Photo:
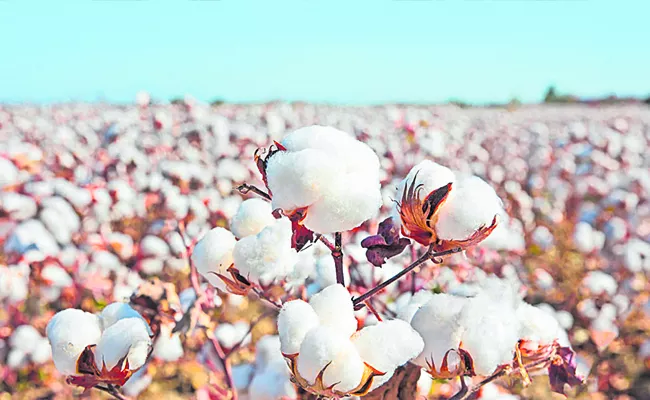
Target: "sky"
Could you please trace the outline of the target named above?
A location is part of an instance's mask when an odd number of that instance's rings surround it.
[[[273,100],[325,102],[343,104],[373,104],[393,102],[434,103],[457,99],[473,103],[502,102],[515,97],[525,102],[539,101],[551,83],[562,93],[571,92],[585,97],[612,94],[650,96],[650,29],[647,18],[650,13],[650,1],[639,0],[273,0],[0,0],[0,102],[27,102],[96,101],[133,102],[138,91],[148,90],[154,99],[165,100],[189,94],[202,101],[259,102]]]

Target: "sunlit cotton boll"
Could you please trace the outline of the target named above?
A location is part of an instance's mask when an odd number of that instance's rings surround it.
[[[264,200],[256,198],[252,198],[242,202],[237,212],[233,217],[230,223],[230,228],[232,232],[236,237],[241,238],[252,235],[256,235],[267,226],[272,224],[275,220],[272,214],[272,208],[270,203]]]
[[[459,177],[454,185],[447,200],[440,210],[439,218],[435,226],[438,237],[445,240],[461,240],[469,237],[480,228],[490,226],[495,216],[504,214],[503,203],[494,190],[487,182],[476,176]]]
[[[319,325],[319,318],[313,308],[307,303],[301,300],[295,300],[285,303],[280,311],[278,318],[278,331],[280,339],[282,353],[289,355],[296,354],[300,350],[300,346],[304,339],[306,334],[313,328]]]
[[[11,368],[19,368],[23,366],[30,360],[36,364],[40,364],[48,361],[51,356],[51,349],[47,339],[41,336],[39,332],[31,325],[22,325],[17,327],[9,338],[9,342],[11,349],[7,357],[7,365]]]
[[[357,330],[357,322],[354,316],[354,309],[350,294],[341,284],[334,284],[324,289],[320,292],[312,297],[309,303],[319,317],[320,325],[331,327],[349,337]]]
[[[131,318],[140,318],[146,325],[146,320],[134,309],[129,304],[121,302],[115,302],[106,306],[99,315],[99,320],[104,331],[122,319]],[[153,335],[153,333],[147,323],[147,328],[150,335]]]
[[[618,285],[615,279],[610,275],[604,272],[600,271],[590,271],[585,277],[582,282],[583,286],[589,289],[590,292],[595,295],[607,294],[612,296],[617,292]]]
[[[290,275],[298,260],[297,252],[291,246],[292,235],[291,222],[286,218],[281,218],[265,228],[256,235],[243,238],[236,243],[233,250],[234,265],[243,276],[252,281],[257,281],[266,286],[276,280],[281,280]]]
[[[77,371],[76,366],[77,360],[85,348],[98,342],[102,334],[100,321],[96,315],[76,309],[66,309],[56,314],[48,323],[46,331],[48,339],[52,347],[52,356],[55,365],[58,371],[65,375],[76,375]]]
[[[214,286],[221,289],[225,288],[224,282],[215,274],[227,275],[227,270],[233,263],[233,252],[236,242],[234,235],[229,231],[221,227],[217,227],[209,231],[202,239],[198,241],[191,255],[191,259],[200,274]]]
[[[108,370],[112,369],[123,359],[128,365],[128,370],[136,370],[144,365],[152,349],[152,340],[149,333],[150,329],[146,322],[139,318],[126,318],[118,321],[106,329],[103,333],[99,341],[95,350],[95,363],[100,372],[104,366]]]
[[[183,346],[180,337],[180,333],[172,333],[172,327],[166,325],[162,325],[160,334],[157,339],[154,345],[153,356],[167,362],[173,362],[179,360],[184,354]]]
[[[379,178],[379,160],[370,147],[344,132],[330,127],[312,126],[298,130],[284,137],[282,144],[288,151],[278,151],[269,158],[266,171],[269,188],[273,194],[273,208],[280,208],[289,213],[304,207],[308,208],[303,224],[309,229],[321,233],[328,233],[349,230],[359,225],[376,214],[381,205],[381,196]]]

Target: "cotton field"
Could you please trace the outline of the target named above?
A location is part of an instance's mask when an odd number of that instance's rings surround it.
[[[169,104],[154,103],[142,92],[133,105],[80,104],[0,106],[0,399],[221,399],[278,400],[331,398],[402,399],[648,399],[650,389],[650,108],[643,105],[533,105],[510,109],[407,106],[346,107],[293,103],[205,105],[191,98]]]

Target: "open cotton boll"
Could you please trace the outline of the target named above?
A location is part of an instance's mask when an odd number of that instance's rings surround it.
[[[19,181],[19,169],[15,166],[13,162],[5,158],[0,158],[0,170],[4,172],[0,176],[0,188],[7,186],[13,185]]]
[[[636,238],[632,238],[626,243],[624,251],[624,260],[626,268],[631,272],[650,271],[650,243],[641,240]]]
[[[230,228],[232,232],[236,237],[241,238],[252,235],[256,235],[267,226],[271,225],[275,220],[272,214],[272,208],[270,203],[264,200],[257,198],[252,198],[242,202],[237,211],[230,222]]]
[[[358,351],[362,359],[368,364],[379,371],[386,372],[394,369],[419,355],[424,348],[424,344],[423,340],[417,332],[406,322],[402,320],[391,320],[389,321],[382,321],[375,325],[366,327],[357,333],[352,340]]]
[[[576,226],[573,238],[574,241],[578,250],[584,253],[589,253],[592,251],[601,249],[603,247],[605,240],[605,234],[595,230],[586,222],[579,222]]]
[[[218,325],[214,332],[215,336],[222,345],[224,347],[228,349],[233,348],[237,343],[242,342],[246,345],[250,340],[250,326],[247,322],[241,321],[233,324],[223,323]]]
[[[162,238],[156,236],[150,235],[146,235],[142,240],[140,244],[140,249],[143,256],[148,257],[155,257],[164,258],[168,256],[170,252],[169,246],[167,244]]]
[[[115,367],[121,359],[125,358],[130,370],[137,370],[145,364],[150,353],[152,345],[152,340],[149,333],[150,329],[146,322],[139,318],[125,318],[118,321],[109,327],[103,332],[95,350],[95,363],[97,367],[101,371],[104,365],[108,371]]]
[[[439,212],[439,218],[435,227],[439,238],[446,240],[462,240],[469,237],[482,226],[490,226],[495,216],[504,214],[503,203],[494,190],[487,182],[476,176],[458,178],[447,200]]]
[[[38,208],[36,202],[32,197],[12,192],[0,193],[0,210],[4,211],[13,220],[20,221],[31,218],[36,214]]]
[[[583,280],[582,285],[586,287],[590,290],[592,294],[596,295],[607,294],[612,296],[616,293],[618,285],[615,279],[610,275],[604,272],[600,271],[590,271]]]
[[[41,276],[49,282],[51,286],[59,288],[63,288],[67,287],[72,286],[74,282],[68,273],[64,269],[59,266],[55,264],[48,264],[41,270]]]
[[[404,321],[410,323],[418,310],[425,304],[434,297],[433,293],[427,290],[421,290],[416,293],[411,297],[407,303],[397,308],[397,318]]]
[[[97,343],[102,335],[101,325],[97,316],[77,309],[66,309],[54,315],[48,324],[46,330],[47,337],[52,347],[52,356],[55,365],[58,371],[65,375],[73,375],[77,374],[76,365],[78,358],[86,347]]]
[[[311,205],[303,222],[304,226],[313,231],[325,234],[350,230],[357,227],[367,220],[373,218],[381,207],[381,196],[378,179],[373,179],[363,172],[347,174],[346,179],[339,178],[331,182],[330,186],[323,189],[323,197]]]
[[[286,365],[281,350],[281,343],[278,335],[266,335],[259,339],[255,344],[256,350],[255,348],[256,354],[255,361],[256,369],[261,370],[273,363],[278,361]]]
[[[364,361],[360,356],[353,344],[348,341],[338,352],[336,356],[327,367],[323,375],[323,384],[326,388],[332,386],[335,391],[346,392],[358,387],[361,382],[365,368]]]
[[[522,302],[517,309],[517,316],[521,324],[521,329],[519,335],[521,339],[537,342],[541,345],[546,345],[551,343],[560,336],[561,329],[557,320],[553,315],[544,310],[526,303]]]
[[[203,238],[197,242],[191,255],[191,259],[200,274],[214,286],[218,288],[225,288],[224,284],[216,274],[226,274],[228,268],[233,264],[233,257],[232,253],[236,243],[236,240],[233,234],[224,228],[218,227],[207,232]]]
[[[153,333],[146,320],[134,309],[129,304],[122,302],[115,302],[106,306],[99,315],[99,318],[103,332],[120,320],[128,318],[138,318],[147,324],[147,328],[150,335],[153,336]]]
[[[414,361],[416,364],[426,368],[431,363],[439,371],[445,355],[450,349],[456,349],[459,347],[464,328],[460,323],[460,313],[468,300],[461,297],[444,294],[436,294],[418,310],[412,318],[411,325],[419,334],[424,342],[424,347],[422,351]]]
[[[289,355],[298,353],[305,336],[311,329],[319,325],[319,318],[311,305],[301,300],[293,300],[284,304],[278,315],[278,332],[280,339],[282,353]]]
[[[315,295],[310,299],[309,304],[314,310],[317,315],[322,326],[327,326],[349,337],[357,331],[357,321],[354,315],[354,308],[350,294],[346,288],[339,284],[335,284],[327,287]]]
[[[321,371],[340,354],[350,351],[356,351],[348,336],[330,327],[324,326],[319,326],[308,332],[300,347],[297,365],[298,372],[309,384],[313,384]]]
[[[412,168],[404,179],[400,182],[398,186],[395,200],[401,201],[406,185],[410,186],[417,176],[416,186],[422,184],[421,200],[433,191],[450,183],[455,183],[456,177],[453,171],[446,167],[429,160],[423,160]]]
[[[243,238],[236,243],[233,250],[234,265],[243,276],[254,281],[258,281],[266,286],[276,280],[281,280],[287,277],[293,270],[298,260],[297,252],[291,246],[292,236],[291,221],[286,218],[282,218],[269,225],[256,235]]]
[[[284,370],[273,369],[264,371],[260,373],[255,373],[248,389],[248,400],[274,400],[295,399],[297,395],[295,388],[289,379],[288,374],[288,370],[285,365]]]
[[[297,152],[287,152],[281,151],[274,154],[269,158],[266,169],[268,186],[273,195],[272,202],[273,209],[280,208],[288,212],[303,207],[309,206],[321,197],[324,190],[342,176],[343,172],[339,166],[333,163],[331,159],[325,152],[312,149],[305,149]]]
[[[160,334],[154,344],[153,356],[167,362],[173,362],[178,360],[183,356],[184,352],[182,343],[180,339],[180,333],[172,333],[172,328],[167,325],[162,325]]]
[[[34,346],[39,342],[42,337],[38,331],[33,326],[29,325],[20,325],[14,330],[9,339],[9,343],[12,348],[19,350],[27,354],[31,353],[34,349]]]

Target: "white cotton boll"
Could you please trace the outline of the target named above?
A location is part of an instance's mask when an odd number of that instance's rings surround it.
[[[477,176],[459,178],[450,193],[449,197],[439,212],[439,218],[435,226],[438,237],[445,240],[461,240],[469,237],[482,226],[490,226],[495,216],[504,214],[502,201],[490,185]]]
[[[272,214],[272,208],[270,203],[264,200],[256,198],[252,198],[242,202],[237,211],[230,222],[230,228],[232,232],[236,237],[241,238],[252,235],[256,235],[267,226],[271,225],[275,220]]]
[[[347,392],[359,386],[365,369],[364,360],[361,358],[354,345],[348,341],[338,352],[326,369],[323,375],[323,383],[325,387],[333,386],[333,389],[342,392]]]
[[[339,166],[333,163],[330,157],[322,151],[309,149],[296,152],[278,152],[269,158],[266,170],[268,186],[273,195],[272,204],[273,209],[280,208],[288,212],[303,207],[309,206],[321,197],[324,189],[341,177],[343,172]]]
[[[423,340],[417,332],[406,322],[402,320],[391,320],[389,321],[383,321],[373,326],[366,327],[357,333],[352,340],[356,347],[362,359],[368,364],[379,371],[386,372],[394,369],[419,355],[424,348],[424,344]]]
[[[224,228],[218,227],[209,231],[195,246],[191,256],[192,261],[195,265],[199,273],[214,286],[218,288],[225,288],[224,284],[216,274],[227,275],[227,269],[233,264],[233,257],[232,253],[236,243],[236,240],[233,234]]]
[[[103,330],[104,331],[116,323],[120,320],[128,318],[138,318],[147,324],[147,328],[150,335],[153,336],[153,333],[146,320],[134,309],[128,304],[124,302],[114,302],[105,307],[98,316]]]
[[[551,344],[559,335],[560,327],[554,315],[532,305],[522,302],[517,309],[517,315],[521,325],[521,329],[519,335],[521,339],[537,342],[542,345]]]
[[[125,259],[129,259],[133,254],[133,247],[134,249],[133,239],[128,235],[123,233],[117,232],[112,232],[107,235],[107,239],[114,251],[118,254],[120,258]]]
[[[375,217],[382,203],[378,180],[371,179],[363,173],[348,174],[347,180],[339,179],[333,181],[329,187],[323,189],[323,197],[311,205],[303,222],[304,226],[315,232],[326,234],[354,229],[367,220]]]
[[[72,286],[74,282],[68,273],[64,269],[59,266],[55,264],[48,264],[41,270],[41,276],[48,281],[49,281],[52,286],[59,288],[63,288],[67,287]]]
[[[235,266],[244,277],[253,281],[258,281],[263,285],[267,285],[277,280],[281,280],[290,275],[298,261],[297,252],[291,247],[292,239],[292,232],[290,219],[282,218],[269,225],[256,235],[243,238],[236,243],[232,253]]]
[[[404,321],[410,323],[418,310],[425,304],[435,296],[432,292],[425,290],[421,290],[416,293],[409,299],[408,303],[397,309],[397,318]]]
[[[56,255],[59,251],[59,246],[53,235],[47,229],[41,220],[31,219],[22,222],[17,226],[6,240],[4,244],[4,252],[9,253],[14,252],[22,254],[31,246],[36,246],[42,252],[47,255]]]
[[[617,292],[618,285],[615,279],[610,275],[604,272],[600,271],[590,271],[582,281],[582,285],[588,288],[592,294],[596,295],[607,294],[612,296]]]
[[[319,325],[319,317],[311,306],[307,303],[301,300],[293,300],[284,304],[278,315],[278,332],[280,339],[282,353],[290,355],[298,352],[306,334],[313,328]]]
[[[304,340],[301,344],[297,364],[298,373],[311,384],[315,383],[316,378],[321,371],[341,353],[349,351],[356,351],[348,336],[340,333],[341,332],[325,326],[319,326],[307,333]]]
[[[325,288],[310,299],[309,304],[314,310],[318,316],[321,325],[330,327],[349,337],[357,330],[357,321],[354,315],[354,308],[350,294],[346,288],[339,284],[335,284]]]
[[[438,370],[442,365],[445,354],[451,349],[456,349],[459,347],[464,327],[461,325],[459,320],[461,312],[468,300],[464,298],[445,294],[436,294],[418,310],[412,318],[411,325],[419,334],[424,341],[424,346],[423,350],[420,354],[413,362],[423,367],[427,367],[427,363],[432,364]]]
[[[398,187],[395,200],[401,202],[406,185],[411,186],[417,174],[416,186],[422,184],[421,200],[429,194],[429,193],[450,183],[455,185],[456,177],[453,171],[446,167],[429,160],[424,160],[411,169],[405,179],[401,181]],[[451,189],[455,190],[456,188]]]
[[[255,344],[256,349],[255,350],[256,354],[255,361],[256,369],[263,370],[271,364],[276,362],[280,362],[287,366],[281,351],[281,343],[278,335],[266,335],[259,339]]]
[[[297,395],[295,388],[289,379],[286,372],[277,370],[274,369],[255,374],[250,384],[248,391],[248,396],[249,400],[274,400],[295,399]]]
[[[106,329],[103,333],[95,349],[95,364],[100,370],[105,366],[108,371],[116,366],[120,360],[126,357],[125,361],[128,362],[130,370],[137,370],[145,364],[150,353],[152,345],[152,340],[149,333],[150,329],[146,322],[139,318],[125,318],[118,321]]]
[[[97,316],[77,309],[66,309],[54,315],[48,324],[46,330],[47,336],[52,348],[52,356],[55,365],[58,371],[65,375],[74,375],[77,373],[76,368],[76,363],[78,358],[86,347],[97,343],[102,335],[101,326]]]
[[[19,179],[19,169],[15,166],[13,162],[5,158],[0,158],[0,170],[4,172],[0,176],[0,189],[17,183]]]
[[[32,197],[12,192],[6,192],[4,193],[0,193],[0,210],[3,210],[12,220],[19,221],[31,218],[36,214],[38,208],[36,202]]]
[[[161,238],[156,236],[150,235],[146,235],[142,240],[140,244],[140,250],[143,256],[148,257],[155,257],[164,258],[168,256],[170,251],[169,247],[166,242]]]
[[[537,226],[533,232],[532,237],[534,243],[539,246],[544,250],[548,249],[553,246],[555,240],[550,230],[545,226]]]
[[[180,337],[180,333],[172,333],[172,328],[167,325],[163,325],[159,336],[154,344],[153,356],[167,362],[174,362],[179,360],[184,354],[183,346]]]
[[[626,244],[624,250],[624,262],[627,269],[632,272],[650,271],[650,243],[641,240],[636,238],[631,238]]]
[[[51,360],[52,356],[52,350],[48,340],[42,337],[40,337],[35,344],[30,356],[33,362],[37,364],[42,364]]]
[[[19,349],[12,349],[9,353],[6,360],[8,368],[14,369],[18,369],[24,366],[27,362],[28,358],[28,354]]]
[[[165,263],[164,260],[157,258],[144,258],[138,263],[140,271],[148,275],[154,275],[159,274],[163,271]]]
[[[232,324],[222,323],[218,325],[214,332],[216,337],[223,347],[229,349],[235,346],[237,343],[242,342],[246,345],[250,340],[250,325],[243,321]]]
[[[578,250],[584,253],[589,253],[595,250],[601,249],[605,241],[605,237],[604,233],[595,230],[586,222],[579,222],[576,226],[573,238],[574,241]]]
[[[19,325],[13,332],[9,339],[9,343],[12,348],[22,351],[24,353],[28,354],[32,352],[37,344],[42,338],[40,334],[33,326],[29,325]]]
[[[134,373],[129,379],[121,389],[128,396],[135,398],[137,398],[141,392],[142,392],[152,383],[153,379],[152,375],[147,374],[147,368],[142,368]]]

